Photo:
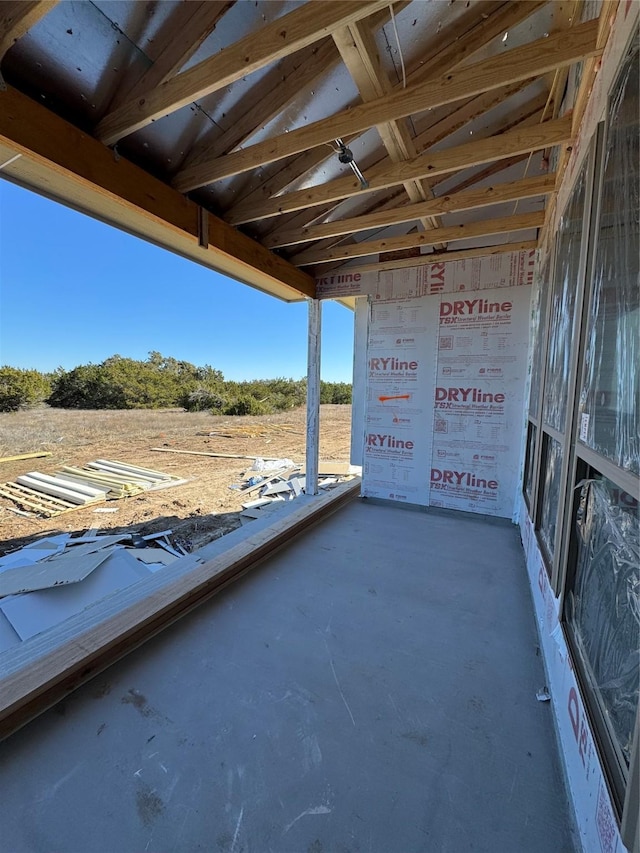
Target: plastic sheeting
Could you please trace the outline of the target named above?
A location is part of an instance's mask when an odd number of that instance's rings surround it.
[[[525,465],[524,491],[530,507],[533,491],[533,478],[535,458],[535,451],[537,432],[536,425],[530,422],[528,426]]]
[[[600,218],[594,268],[593,290],[587,332],[585,379],[580,398],[580,440],[624,469],[640,472],[640,299],[639,277],[640,267],[640,145],[638,107],[640,68],[637,38],[613,90],[610,103]]]
[[[547,451],[544,458],[545,466],[541,512],[539,528],[540,536],[548,557],[552,559],[554,554],[554,546],[557,524],[561,478],[562,459],[563,455],[561,444],[549,436],[546,436],[547,446]]]
[[[569,621],[579,648],[587,663],[613,733],[625,760],[629,764],[635,720],[638,707],[640,664],[640,545],[637,501],[606,479],[588,481],[582,485],[577,522],[578,553],[575,579],[567,600]]]
[[[576,294],[578,290],[578,283],[585,197],[587,158],[578,177],[565,212],[562,217],[558,237],[554,281],[550,310],[550,327],[543,411],[545,424],[563,433],[565,426],[567,391],[572,344]]]
[[[538,268],[534,282],[532,301],[531,323],[533,344],[532,349],[529,404],[529,416],[537,419],[540,398],[542,369],[544,353],[543,349],[546,314],[545,310],[547,290],[549,286],[550,266],[550,256],[548,255],[543,264]]]

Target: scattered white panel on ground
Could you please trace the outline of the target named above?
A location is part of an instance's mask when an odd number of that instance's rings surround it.
[[[0,597],[41,590],[61,585],[68,585],[78,583],[85,578],[110,556],[108,551],[98,551],[94,553],[77,555],[72,552],[68,555],[64,554],[64,559],[46,560],[26,566],[20,566],[8,569],[0,573]]]
[[[67,543],[71,538],[70,534],[65,533],[63,534],[59,534],[41,539],[27,545],[23,550],[50,550],[54,553],[63,550]]]
[[[10,569],[32,565],[40,558],[35,556],[28,556],[21,551],[8,555],[0,560],[0,573],[3,573]]]
[[[240,504],[246,510],[253,509],[257,509],[267,505],[271,502],[267,499],[262,498]]]
[[[108,553],[100,566],[81,582],[33,592],[13,597],[0,602],[0,608],[22,640],[26,640],[80,612],[111,594],[150,576],[150,570],[123,548],[118,548]]]
[[[51,560],[56,559],[61,559],[65,558],[67,553],[71,553],[75,555],[85,554],[89,554],[108,547],[118,544],[124,540],[130,538],[130,534],[112,534],[96,537],[92,541],[81,544],[75,545],[73,539],[69,540],[68,545],[74,546],[70,552],[68,548],[65,552],[58,557],[52,557]]]
[[[20,637],[4,614],[5,613],[0,612],[0,653],[14,646],[18,645],[21,641]]]
[[[266,497],[268,496],[282,494],[290,492],[291,488],[288,482],[277,481],[267,486],[261,494]]]
[[[145,564],[156,563],[161,563],[164,565],[169,565],[179,557],[174,555],[162,548],[142,548],[138,549],[134,548],[127,551]]]

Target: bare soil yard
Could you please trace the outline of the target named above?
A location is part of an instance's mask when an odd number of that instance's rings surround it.
[[[179,541],[191,550],[239,526],[239,513],[246,496],[229,488],[252,463],[248,460],[194,456],[152,451],[153,447],[264,457],[285,457],[303,464],[305,456],[305,412],[303,408],[264,417],[230,417],[176,410],[160,411],[81,411],[44,408],[10,414],[0,414],[0,457],[38,451],[51,451],[51,457],[0,463],[0,483],[34,470],[50,474],[66,465],[81,465],[99,458],[117,460],[169,473],[191,482],[177,487],[99,504],[118,510],[108,514],[95,514],[95,505],[75,510],[51,519],[26,518],[11,512],[15,505],[0,496],[0,555],[45,535],[61,532],[82,533],[93,526],[108,531],[136,530],[143,535],[171,528]],[[322,405],[320,459],[349,462],[351,407],[346,405]],[[228,433],[229,438],[209,433]]]

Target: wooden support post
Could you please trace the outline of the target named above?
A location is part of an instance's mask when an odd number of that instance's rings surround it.
[[[308,299],[308,354],[307,377],[307,418],[306,441],[306,483],[305,488],[306,494],[318,495],[319,437],[320,376],[321,356],[321,301],[316,299]]]

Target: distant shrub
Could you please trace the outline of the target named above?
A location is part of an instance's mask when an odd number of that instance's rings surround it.
[[[239,416],[246,415],[261,415],[270,414],[274,411],[268,404],[253,397],[248,395],[244,395],[235,399],[228,404],[222,414]]]
[[[214,414],[238,415],[242,414],[265,415],[302,406],[306,403],[306,380],[280,377],[273,379],[256,379],[240,382],[226,381],[222,373],[208,365],[201,367],[151,351],[146,360],[141,361],[114,355],[99,364],[80,365],[68,371],[60,369],[52,375],[50,389],[37,393],[54,407],[78,409],[145,409],[182,407],[188,411],[210,411]],[[351,386],[347,383],[333,383],[321,382],[321,403],[351,403]],[[34,371],[26,371],[36,375],[46,383],[47,379]]]
[[[204,388],[198,388],[180,397],[180,404],[183,408],[190,412],[211,410],[215,414],[220,414],[228,406],[229,402],[228,398],[212,390]]]
[[[204,396],[214,394],[224,381],[223,374],[209,366],[198,367],[187,362],[165,357],[157,352],[151,352],[146,362],[114,355],[98,365],[81,365],[67,372],[61,370],[55,376],[49,401],[52,406],[65,408],[97,409],[169,408],[180,405],[191,410],[205,410],[217,404],[220,409],[225,404],[212,396],[209,403],[203,402]]]
[[[17,411],[22,408],[42,402],[47,399],[51,389],[49,381],[43,374],[35,370],[14,368],[9,366],[1,366],[0,371],[0,412],[8,412]]]
[[[320,402],[323,404],[351,404],[352,400],[352,387],[350,383],[340,382],[329,382],[321,381]]]

